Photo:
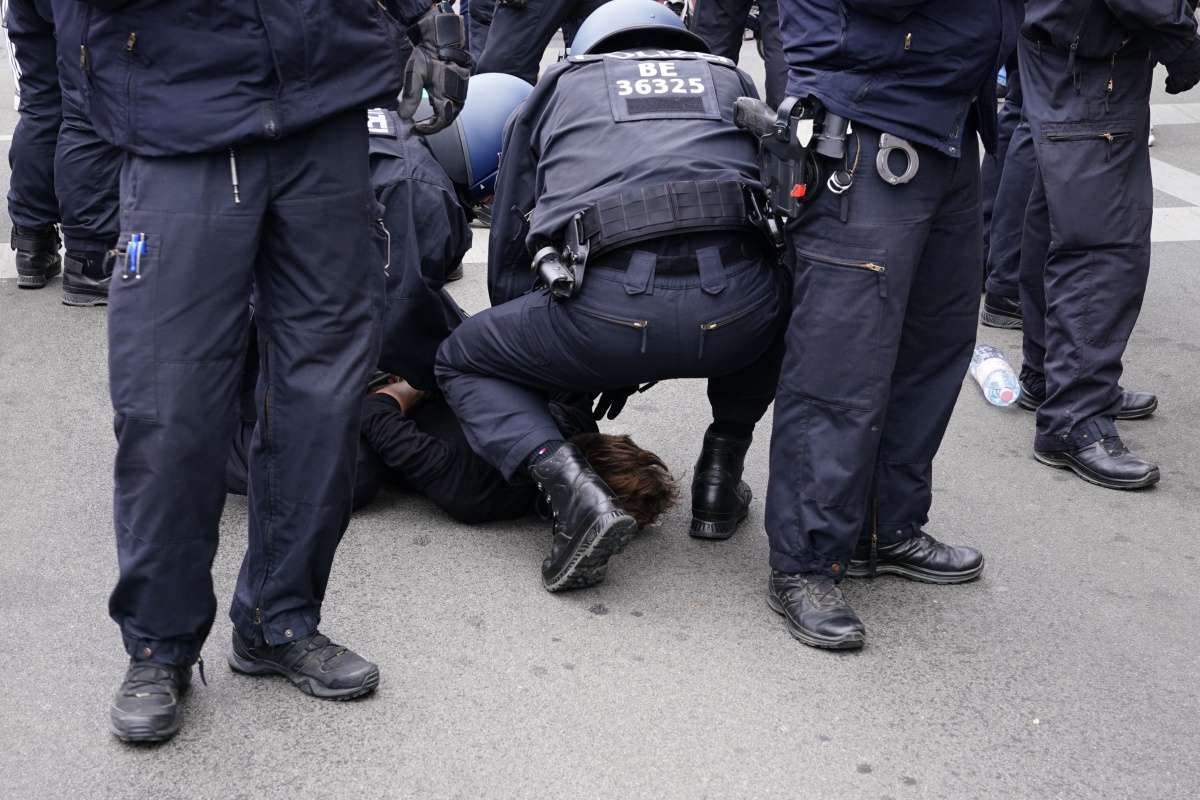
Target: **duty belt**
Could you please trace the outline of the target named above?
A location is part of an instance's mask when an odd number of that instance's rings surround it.
[[[760,232],[778,246],[778,230],[772,227],[772,219],[764,214],[760,189],[742,182],[713,180],[675,182],[628,190],[603,199],[573,216],[564,233],[562,248],[544,247],[535,254],[534,269],[556,297],[570,297],[582,283],[584,269],[588,259],[627,245],[672,234],[724,230],[744,230]]]

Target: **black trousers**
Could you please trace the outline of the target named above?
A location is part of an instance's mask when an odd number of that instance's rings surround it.
[[[754,0],[695,0],[695,8],[690,23],[691,30],[707,42],[713,54],[738,62],[744,39],[745,26]],[[779,20],[778,0],[759,0],[759,21],[766,72],[765,99],[770,106],[776,107],[783,101],[786,92],[787,68],[782,47]]]
[[[959,160],[918,145],[921,169],[908,185],[890,186],[879,177],[874,167],[880,131],[855,124],[849,147],[861,146],[860,168],[851,189],[841,196],[823,190],[789,231],[797,262],[791,316],[774,415],[766,519],[773,569],[788,572],[815,572],[841,576],[863,530],[875,529],[884,545],[907,538],[926,522],[931,502],[932,464],[952,413],[974,347],[981,279],[979,176],[976,135],[968,130]]]
[[[194,663],[217,610],[210,572],[226,490],[226,463],[239,419],[239,386],[243,378],[250,321],[247,302],[253,288],[260,360],[256,397],[259,420],[249,454],[249,539],[230,614],[238,631],[254,643],[281,644],[315,632],[333,557],[351,512],[362,390],[379,354],[378,330],[384,294],[384,237],[373,222],[379,217],[369,178],[365,111],[343,113],[288,139],[239,147],[240,203],[231,186],[230,155],[225,152],[166,158],[129,157],[122,172],[122,240],[144,233],[147,248],[136,266],[128,257],[114,278],[109,301],[109,372],[118,446],[115,468],[114,514],[120,575],[109,603],[132,657],[173,664]]]
[[[440,348],[436,370],[440,386],[459,419],[472,448],[511,480],[529,455],[542,443],[563,437],[546,405],[552,393],[594,393],[671,378],[706,377],[715,420],[754,426],[773,400],[782,348],[779,335],[785,271],[761,257],[722,257],[717,243],[694,251],[700,265],[698,274],[659,274],[660,241],[635,245],[589,264],[582,290],[568,302],[555,301],[546,291],[537,291],[469,317]]]
[[[62,95],[59,87],[54,23],[48,0],[7,0],[4,22],[19,90],[19,118],[9,150],[11,177],[8,195],[8,209],[14,226],[27,229],[41,228],[58,223],[60,219],[59,203],[55,192],[54,159],[62,117]]]
[[[511,74],[530,83],[536,83],[542,56],[557,30],[562,27],[568,47],[580,23],[606,0],[529,0],[524,8],[515,8],[496,3],[487,36],[486,44],[476,66],[476,73],[501,72]]]
[[[1150,85],[1155,64],[1149,51],[1134,51],[1110,60],[1076,59],[1072,72],[1066,54],[1041,47],[1022,37],[1019,46],[1025,110],[1037,166],[1021,247],[1020,286],[1024,323],[1022,380],[1045,389],[1046,400],[1038,410],[1035,449],[1046,451],[1074,449],[1117,432],[1113,419],[1123,400],[1120,382],[1124,350],[1138,318],[1148,278],[1153,195],[1148,147]]]
[[[1019,273],[1021,242],[1026,212],[1036,169],[1032,140],[1028,125],[1022,121],[1023,98],[1018,69],[1009,71],[1009,92],[1000,113],[1000,139],[996,155],[985,157],[982,170],[987,292],[1015,299],[1019,297]]]

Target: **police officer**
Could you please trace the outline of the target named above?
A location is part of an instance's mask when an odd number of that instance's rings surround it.
[[[751,490],[740,479],[754,426],[771,402],[778,371],[781,276],[771,244],[758,226],[756,142],[731,124],[735,98],[754,92],[752,81],[729,61],[704,54],[705,45],[672,12],[651,0],[614,0],[592,13],[580,28],[569,59],[551,68],[509,124],[497,186],[489,254],[489,290],[494,307],[467,320],[439,349],[436,375],[475,450],[511,479],[527,471],[547,499],[555,515],[554,539],[541,571],[544,585],[550,592],[590,586],[604,580],[608,559],[621,549],[637,526],[575,445],[565,443],[546,410],[546,396],[555,391],[600,393],[670,377],[707,377],[714,416],[694,476],[692,536],[713,539],[730,537],[747,512]],[[532,293],[531,252],[542,286]],[[610,417],[623,401],[609,397]]]
[[[378,667],[320,634],[320,613],[333,555],[349,517],[361,387],[376,363],[383,292],[384,239],[369,179],[365,109],[405,87],[405,107],[415,107],[423,84],[435,113],[425,130],[449,124],[461,104],[467,78],[460,17],[420,1],[382,5],[372,0],[303,3],[179,0],[92,1],[75,68],[88,76],[90,116],[99,133],[128,151],[122,171],[122,254],[109,308],[109,367],[117,437],[114,508],[120,575],[108,605],[132,660],[110,710],[113,732],[126,741],[154,741],[172,737],[180,725],[180,703],[217,609],[210,574],[225,491],[225,463],[236,424],[237,385],[247,350],[247,300],[253,288],[261,361],[257,400],[261,413],[250,455],[250,535],[231,610],[234,628],[230,667],[249,675],[283,675],[308,695],[341,699],[371,692],[379,682]],[[409,26],[415,50],[404,65],[396,19]]]
[[[1038,404],[1034,455],[1042,464],[1069,469],[1091,483],[1114,489],[1141,489],[1159,481],[1158,467],[1128,451],[1118,433],[1114,420],[1147,416],[1157,407],[1157,397],[1146,392],[1125,392],[1119,384],[1124,349],[1138,317],[1148,277],[1153,193],[1148,150],[1150,89],[1155,63],[1165,63],[1167,93],[1178,94],[1200,82],[1200,46],[1192,4],[1186,0],[1111,0],[1107,2],[1031,0],[1019,42],[1025,118],[1029,123],[1037,166],[1022,245],[1021,298],[1025,322],[1022,384]]]
[[[62,117],[62,101],[56,66],[54,24],[50,0],[5,0],[2,11],[17,85],[19,118],[9,150],[11,177],[8,198],[8,208],[13,227],[11,245],[16,252],[15,259],[19,288],[39,289],[61,271],[60,243],[58,231],[59,207],[54,187],[54,154]]]
[[[979,576],[984,559],[976,549],[944,545],[923,530],[930,504],[932,463],[951,415],[974,344],[981,274],[978,133],[989,147],[995,143],[995,76],[1012,47],[1021,8],[1018,0],[970,5],[953,0],[894,2],[782,0],[780,14],[790,69],[788,94],[824,108],[819,141],[832,156],[819,156],[821,172],[836,180],[819,191],[789,230],[797,265],[786,353],[775,409],[766,518],[771,550],[768,601],[797,640],[821,648],[858,648],[864,643],[864,626],[841,592],[840,579],[886,572],[933,583],[956,583]]]
[[[747,22],[754,0],[696,0],[689,22],[691,30],[707,42],[712,53],[738,63]],[[759,37],[761,37],[763,58],[765,63],[765,100],[772,107],[776,107],[783,101],[787,78],[787,68],[782,49],[779,25],[779,11],[778,0],[758,0]]]
[[[995,158],[998,165],[992,215],[983,219],[988,231],[986,254],[986,282],[980,320],[984,326],[1006,329],[1018,329],[1022,324],[1018,279],[1022,233],[1035,170],[1032,141],[1027,123],[1022,120],[1022,96],[1019,66],[1010,58],[1008,73],[1008,91],[999,116],[1001,140]],[[1004,143],[1004,132],[1008,130],[1008,141]]]
[[[113,273],[120,226],[119,184],[124,155],[122,150],[100,137],[87,114],[83,74],[77,66],[87,21],[87,7],[76,0],[54,0],[54,12],[58,43],[58,71],[62,92],[62,121],[55,156],[55,185],[62,212],[62,230],[65,247],[63,285],[63,303],[70,306],[97,306],[106,304]]]
[[[521,78],[530,83],[536,82],[542,56],[556,32],[562,28],[567,47],[571,45],[575,30],[588,15],[602,4],[605,0],[494,0],[486,42],[476,66],[478,72],[505,72]]]

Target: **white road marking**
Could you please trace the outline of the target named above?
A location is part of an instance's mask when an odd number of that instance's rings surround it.
[[[1151,104],[1151,124],[1155,126],[1162,126],[1200,123],[1200,103],[1181,103],[1177,104]]]

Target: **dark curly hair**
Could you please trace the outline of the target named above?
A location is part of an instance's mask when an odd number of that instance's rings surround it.
[[[589,463],[599,476],[611,489],[626,512],[633,516],[641,529],[654,524],[658,518],[675,504],[678,494],[677,483],[664,462],[654,453],[641,448],[627,435],[615,435],[599,433],[580,433],[569,440],[580,449]]]

